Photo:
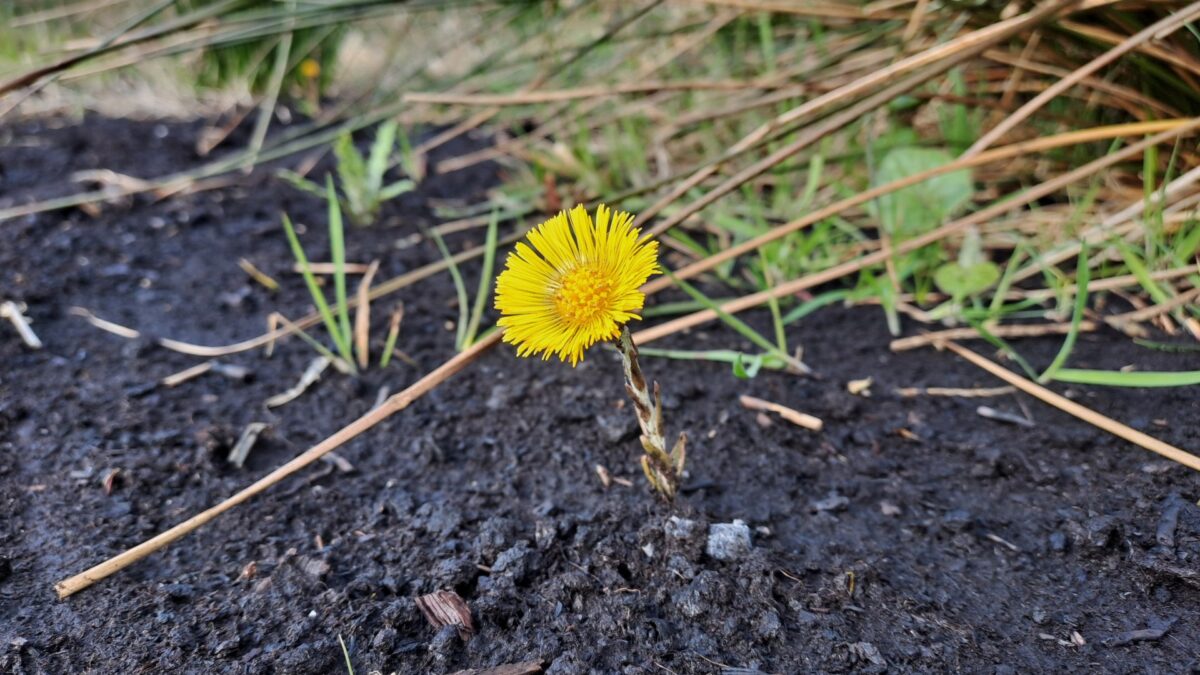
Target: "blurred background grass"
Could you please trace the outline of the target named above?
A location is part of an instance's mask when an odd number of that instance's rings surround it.
[[[401,142],[391,163],[398,178],[454,172],[487,160],[500,163],[506,182],[483,203],[439,205],[452,254],[480,241],[493,214],[509,236],[565,205],[602,200],[644,216],[644,224],[662,230],[667,266],[722,290],[718,300],[697,293],[674,295],[648,309],[648,319],[696,312],[737,297],[754,296],[773,329],[768,338],[743,323],[725,352],[662,351],[662,356],[733,361],[735,375],[799,364],[786,327],[830,303],[874,304],[891,329],[965,327],[993,342],[1031,375],[1046,380],[1080,377],[1066,366],[1075,334],[1107,324],[1150,348],[1185,350],[1200,339],[1197,261],[1200,152],[1188,126],[1200,112],[1200,10],[1196,4],[1136,0],[1030,3],[888,0],[867,3],[704,0],[672,2],[534,2],[314,0],[18,0],[0,7],[0,82],[16,82],[0,99],[6,116],[94,110],[111,115],[187,115],[254,120],[255,132],[244,148],[218,137],[214,159],[167,180],[191,180],[328,145],[387,119],[399,123]],[[1064,350],[1053,364],[1027,364],[1005,337],[1005,327],[1031,324],[1064,335]],[[453,135],[483,127],[496,136],[494,148],[425,166],[425,155]],[[1012,151],[855,204],[862,192],[1001,147]],[[101,198],[82,192],[65,200],[0,209],[0,219]],[[1157,132],[1165,136],[1136,153],[1125,149]],[[413,147],[416,129],[444,129]],[[750,241],[746,255],[715,257]],[[820,208],[829,213],[791,227]],[[1103,383],[1127,383],[1114,371]],[[1111,61],[1082,71],[1107,53]]]

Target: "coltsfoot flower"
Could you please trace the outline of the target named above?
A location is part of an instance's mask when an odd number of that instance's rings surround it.
[[[632,226],[633,216],[599,205],[594,222],[581,204],[566,212],[562,212],[537,226],[528,234],[528,243],[518,243],[497,280],[495,306],[502,315],[497,324],[504,328],[503,341],[516,345],[519,356],[541,355],[544,360],[553,355],[576,366],[587,348],[598,342],[617,340],[625,323],[638,318],[645,299],[640,289],[647,279],[660,271],[657,262],[658,245]]]
[[[677,494],[686,459],[686,434],[681,434],[671,450],[667,450],[658,383],[649,386],[638,362],[638,352],[627,324],[642,309],[645,298],[640,288],[651,275],[660,272],[657,262],[658,245],[632,226],[633,216],[599,205],[594,223],[582,204],[545,221],[529,233],[527,242],[517,243],[496,283],[496,307],[502,315],[498,322],[504,331],[502,340],[516,345],[519,357],[539,354],[546,360],[553,354],[575,366],[588,348],[599,341],[611,341],[621,357],[626,390],[630,397],[642,432],[642,468],[651,486],[669,501]]]

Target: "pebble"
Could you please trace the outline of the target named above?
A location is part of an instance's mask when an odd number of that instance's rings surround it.
[[[633,438],[638,432],[638,426],[636,420],[631,413],[625,414],[597,415],[595,420],[605,440],[614,444]]]
[[[1113,538],[1119,534],[1119,526],[1115,517],[1104,515],[1091,518],[1084,523],[1084,534],[1086,543],[1093,548],[1105,548]]]
[[[739,518],[730,523],[716,523],[709,526],[708,537],[706,545],[706,552],[712,558],[723,561],[735,561],[740,559],[750,552],[752,547],[749,527]]]
[[[964,509],[954,509],[943,515],[942,522],[949,529],[956,532],[965,530],[971,524],[972,516],[970,512]]]
[[[1067,537],[1062,531],[1054,531],[1049,536],[1049,543],[1052,550],[1056,552],[1061,552],[1065,551],[1067,543]]]
[[[826,498],[813,502],[812,506],[817,512],[832,511],[839,511],[844,509],[849,505],[850,501],[847,497],[836,492],[831,492]]]
[[[772,639],[779,635],[782,625],[779,617],[776,612],[768,610],[761,616],[756,627],[756,632],[758,636],[764,639]]]
[[[675,516],[670,516],[664,525],[664,533],[669,537],[680,539],[687,539],[693,536],[697,529],[698,524],[696,521]]]

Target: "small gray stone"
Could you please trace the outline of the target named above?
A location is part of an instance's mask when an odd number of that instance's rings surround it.
[[[947,528],[952,531],[963,531],[971,524],[972,516],[970,512],[964,509],[954,509],[944,514],[942,521]]]
[[[698,523],[695,521],[678,517],[673,515],[669,517],[664,526],[664,531],[667,536],[678,539],[688,539],[696,532]]]
[[[750,535],[750,530],[742,520],[736,519],[731,523],[710,524],[706,546],[706,553],[712,558],[723,561],[736,561],[749,553],[752,547]]]
[[[756,627],[756,632],[759,637],[766,639],[772,639],[778,636],[782,628],[780,618],[776,612],[768,610],[760,617]]]
[[[813,502],[812,507],[819,512],[844,510],[850,503],[848,498],[840,494],[835,491],[830,493],[826,498]]]
[[[520,540],[517,544],[503,552],[498,556],[491,566],[493,573],[510,575],[518,581],[524,577],[528,566],[527,556],[530,550],[527,542]]]
[[[638,432],[638,426],[634,414],[622,414],[600,415],[596,416],[596,422],[605,440],[615,444],[633,438]]]

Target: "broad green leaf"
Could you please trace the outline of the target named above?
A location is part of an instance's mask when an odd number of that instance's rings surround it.
[[[964,266],[956,262],[943,265],[936,270],[934,277],[934,282],[941,291],[955,298],[962,298],[977,294],[989,288],[999,280],[1001,272],[998,266],[992,262],[984,261],[968,266]]]
[[[871,210],[887,233],[897,238],[906,238],[920,234],[938,227],[948,218],[960,212],[968,203],[973,193],[973,186],[969,171],[961,170],[938,176],[880,197],[871,204]],[[943,165],[953,161],[947,152],[939,149],[912,147],[900,147],[889,151],[881,162],[872,180],[873,186],[884,185]]]

